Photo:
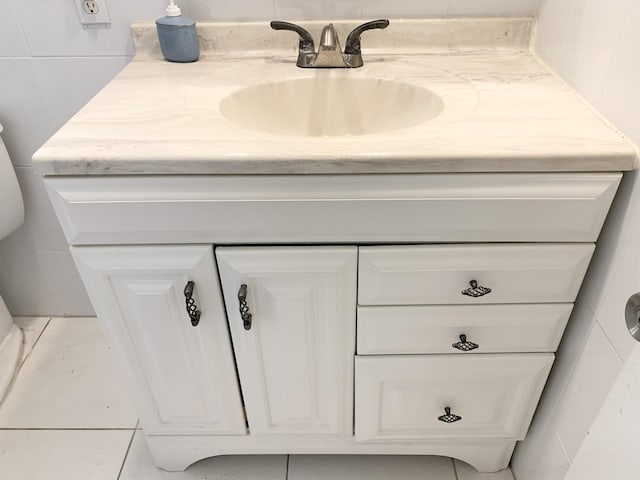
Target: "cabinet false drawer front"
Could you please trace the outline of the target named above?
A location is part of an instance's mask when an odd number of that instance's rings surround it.
[[[72,247],[71,251],[94,307],[111,344],[118,348],[126,358],[131,385],[146,435],[177,434],[246,435],[246,427],[233,356],[212,247],[208,245],[180,246]]]
[[[251,435],[299,435],[308,434],[351,438],[353,434],[353,361],[355,349],[356,283],[357,247],[218,247],[216,253],[219,265],[229,322]]]
[[[361,247],[359,252],[359,305],[457,304],[510,303],[562,303],[574,301],[594,249],[594,244],[463,244],[457,245],[393,246]]]
[[[487,305],[473,306],[465,305],[366,307],[358,307],[357,351],[359,355],[382,354],[483,353],[552,352],[556,350],[572,309],[573,304],[527,304],[523,305]]]
[[[554,354],[529,354],[495,355],[488,354],[469,357],[448,355],[356,357],[355,440],[364,442],[414,441],[453,438],[522,439],[525,435],[554,359]]]

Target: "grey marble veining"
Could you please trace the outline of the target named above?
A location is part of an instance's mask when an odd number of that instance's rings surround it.
[[[616,171],[635,168],[636,150],[590,108],[587,104],[548,71],[527,49],[531,26],[531,19],[465,19],[394,22],[388,30],[394,33],[385,39],[382,32],[368,32],[363,36],[365,67],[351,70],[303,70],[295,67],[295,34],[271,31],[262,24],[198,25],[204,46],[203,60],[192,64],[172,64],[159,59],[152,24],[134,26],[137,58],[34,155],[34,167],[44,175],[123,174],[277,174],[540,171]],[[294,137],[247,130],[230,123],[219,113],[220,100],[243,87],[286,79],[340,77],[398,80],[431,90],[442,98],[446,107],[438,117],[424,124],[385,133],[339,137]]]

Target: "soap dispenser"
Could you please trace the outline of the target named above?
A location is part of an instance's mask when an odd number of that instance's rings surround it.
[[[181,9],[175,4],[174,0],[170,0],[170,3],[166,10],[166,16],[156,20],[158,37],[162,53],[165,59],[172,62],[179,62],[184,63],[197,61],[199,57],[199,45],[195,25],[195,21],[187,17],[181,15]]]

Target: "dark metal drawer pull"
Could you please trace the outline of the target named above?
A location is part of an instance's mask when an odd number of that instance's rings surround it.
[[[486,287],[478,285],[477,280],[470,280],[470,287],[466,289],[461,292],[464,296],[465,295],[472,297],[480,297],[485,295],[491,292],[491,288]]]
[[[239,308],[240,315],[242,319],[244,328],[246,330],[250,330],[252,326],[252,315],[250,312],[247,300],[247,284],[242,284],[238,292]]]
[[[451,413],[451,408],[449,407],[445,407],[445,415],[438,416],[438,420],[447,423],[454,423],[459,421],[462,420],[462,417]]]
[[[459,342],[453,343],[452,347],[465,352],[471,351],[479,348],[479,345],[473,342],[467,340],[466,334],[461,334],[459,337]]]
[[[184,289],[184,293],[186,306],[186,310],[191,321],[192,326],[196,326],[199,324],[201,313],[196,304],[193,298],[194,282],[192,281],[188,281]]]

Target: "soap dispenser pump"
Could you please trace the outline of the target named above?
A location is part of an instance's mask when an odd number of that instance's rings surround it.
[[[198,39],[195,26],[195,21],[187,17],[181,15],[181,9],[175,4],[174,0],[171,0],[166,10],[166,16],[156,20],[158,37],[162,53],[165,59],[172,62],[179,62],[184,63],[197,61],[199,57],[199,48]]]

